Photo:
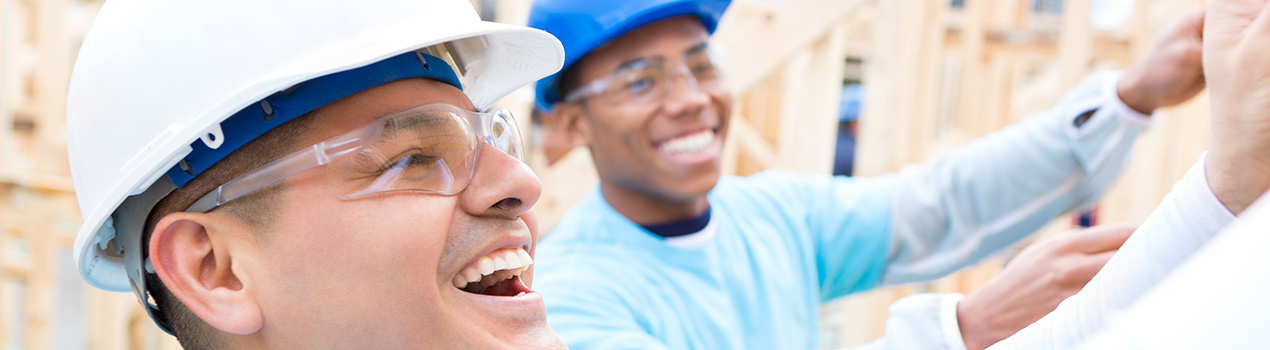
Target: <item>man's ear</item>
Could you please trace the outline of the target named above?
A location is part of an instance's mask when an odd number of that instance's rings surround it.
[[[255,333],[263,327],[263,316],[258,302],[250,291],[251,281],[245,274],[246,268],[240,265],[242,260],[235,257],[236,249],[242,249],[243,235],[247,234],[245,224],[223,216],[203,213],[176,212],[165,216],[156,226],[149,242],[150,260],[155,273],[175,297],[181,301],[191,312],[211,326],[225,333],[244,335]]]
[[[553,109],[551,113],[554,120],[553,126],[556,132],[560,135],[571,145],[575,147],[582,146],[588,146],[591,139],[590,123],[585,114],[586,112],[581,103],[569,103],[559,102],[553,105]]]

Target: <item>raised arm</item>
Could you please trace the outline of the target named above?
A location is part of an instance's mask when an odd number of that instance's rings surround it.
[[[1064,349],[1073,347],[1104,328],[1110,315],[1121,313],[1198,251],[1222,228],[1270,188],[1270,116],[1265,113],[1270,104],[1270,68],[1263,63],[1270,59],[1270,8],[1265,0],[1218,0],[1210,3],[1204,29],[1204,68],[1212,88],[1213,136],[1210,151],[1175,188],[1119,253],[1085,290],[1062,304],[1055,312],[992,348],[1009,349]],[[1159,290],[1158,295],[1185,295],[1183,291],[1171,291]],[[1192,268],[1187,278],[1198,281]],[[1214,254],[1208,254],[1206,259],[1213,261]]]
[[[1150,121],[1138,111],[1146,112],[1189,99],[1205,86],[1200,63],[1202,13],[1196,12],[1182,18],[1144,57],[1121,76],[1114,74],[1097,74],[1069,93],[1054,110],[990,135],[924,165],[902,169],[893,202],[890,260],[882,282],[890,284],[934,279],[968,265],[1028,235],[1057,216],[1095,201],[1123,170],[1134,140]]]
[[[923,166],[903,170],[892,205],[891,247],[883,284],[933,279],[970,264],[1022,238],[1057,215],[1096,200],[1121,171],[1133,140],[1148,122],[1144,113],[1189,99],[1205,86],[1200,65],[1200,30],[1204,13],[1195,12],[1181,18],[1152,49],[1120,78],[1115,75],[1095,75],[1069,94],[1058,107],[1041,117],[1013,126]],[[895,304],[887,324],[888,337],[869,345],[873,348],[901,348],[919,343],[921,348],[980,349],[1014,333],[1053,310],[1057,304],[1084,286],[1125,239],[1124,229],[1108,228],[1083,232],[1084,239],[1073,237],[1063,244],[1049,243],[1047,253],[1031,252],[1035,259],[1018,259],[986,287],[962,299],[960,295],[917,295]]]
[[[1064,299],[1076,293],[1087,284],[1131,234],[1134,228],[1128,225],[1105,225],[1056,236],[1028,247],[1010,262],[1003,271],[984,286],[967,296],[956,293],[948,294],[918,294],[907,297],[892,305],[886,327],[886,336],[872,343],[852,350],[921,349],[978,350],[1009,336],[1022,327],[1035,321],[1051,311]]]

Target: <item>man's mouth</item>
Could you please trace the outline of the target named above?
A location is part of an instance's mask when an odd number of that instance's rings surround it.
[[[662,142],[657,148],[660,152],[672,155],[696,155],[708,150],[711,150],[716,140],[716,131],[713,129],[708,129],[698,132],[681,136]]]
[[[532,292],[520,279],[520,275],[533,264],[533,259],[524,248],[511,248],[497,250],[482,257],[459,272],[452,281],[456,288],[470,293],[493,296],[513,297]]]

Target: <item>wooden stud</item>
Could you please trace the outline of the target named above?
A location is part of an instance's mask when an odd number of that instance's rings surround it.
[[[810,46],[871,1],[867,0],[841,0],[837,1],[793,1],[784,3],[778,7],[766,7],[743,2],[734,3],[711,41],[713,45],[723,47],[728,58],[725,67],[727,82],[731,91],[738,95],[760,82],[799,50]]]

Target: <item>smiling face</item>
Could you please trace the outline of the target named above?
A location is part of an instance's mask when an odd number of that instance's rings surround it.
[[[235,258],[244,288],[249,287],[263,317],[263,326],[257,334],[269,348],[332,348],[560,348],[560,341],[546,324],[542,298],[528,289],[532,268],[524,269],[537,237],[537,223],[531,208],[541,193],[540,183],[527,166],[492,147],[483,146],[472,180],[463,192],[450,196],[414,193],[391,193],[342,201],[329,182],[326,167],[318,167],[287,177],[270,231],[257,234],[258,245],[236,250]],[[314,128],[297,147],[312,144],[349,131],[397,111],[432,102],[444,102],[469,110],[473,107],[463,93],[449,85],[426,79],[409,79],[381,85],[326,106],[314,114]],[[480,294],[458,288],[459,277],[468,278],[474,269],[480,279],[471,285],[495,283]],[[484,271],[486,258],[502,267],[506,272]]]
[[[655,223],[695,216],[705,209],[705,196],[716,184],[720,175],[720,156],[723,140],[727,134],[731,97],[720,82],[713,87],[692,87],[682,75],[674,77],[674,85],[664,98],[648,103],[635,102],[615,103],[600,96],[591,96],[577,102],[558,105],[562,115],[580,115],[572,131],[592,152],[606,198],[617,210],[638,223]],[[677,67],[702,49],[708,38],[708,33],[697,17],[685,16],[655,22],[627,33],[588,54],[571,68],[581,84],[611,76],[627,67],[647,61],[662,61],[669,67]]]

